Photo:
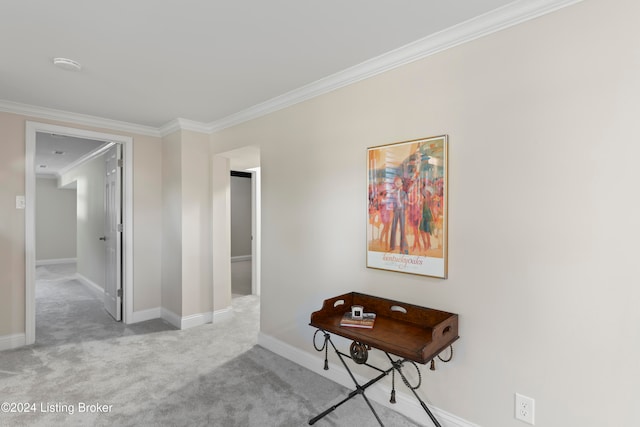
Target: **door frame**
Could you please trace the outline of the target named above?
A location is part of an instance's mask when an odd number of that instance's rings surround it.
[[[107,312],[117,321],[121,321],[123,317],[122,272],[122,234],[119,229],[119,224],[123,224],[122,205],[122,181],[123,175],[120,162],[123,158],[121,144],[110,144],[109,149],[105,151],[103,178],[104,214],[103,235],[105,250],[105,274],[103,303]]]
[[[261,269],[261,254],[260,250],[261,246],[261,169],[258,165],[258,167],[247,169],[251,174],[251,199],[252,243],[251,241],[252,249],[252,295],[261,295],[260,275]]]
[[[25,144],[25,253],[25,345],[35,343],[36,314],[35,309],[35,201],[36,176],[35,163],[36,136],[38,132],[49,133],[94,140],[108,141],[122,144],[124,167],[122,180],[123,184],[123,196],[122,200],[123,218],[123,230],[122,285],[124,289],[123,302],[123,323],[128,323],[133,317],[133,171],[133,137],[118,135],[32,121],[26,121]]]

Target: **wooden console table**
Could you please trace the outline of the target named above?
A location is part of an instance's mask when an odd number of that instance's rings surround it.
[[[310,426],[356,395],[362,395],[380,425],[384,425],[363,391],[390,373],[398,373],[436,426],[441,426],[415,390],[419,387],[420,383],[415,387],[411,387],[401,369],[406,362],[424,364],[432,360],[459,338],[458,333],[458,315],[442,311],[354,292],[324,300],[322,309],[311,314],[310,326],[317,328],[316,334],[322,332],[325,340],[321,347],[317,346],[314,338],[314,347],[319,351],[325,351],[325,362],[324,369],[328,370],[328,344],[332,346],[354,383],[356,387],[345,399],[310,420]],[[376,314],[375,324],[372,329],[339,326],[343,316],[354,305],[363,306],[365,312]],[[365,384],[360,386],[345,361],[345,357],[359,364],[363,364],[377,371],[378,375]],[[391,368],[382,369],[366,363],[368,349],[377,349],[384,352],[390,362]],[[353,340],[349,354],[341,353],[331,341],[331,333]],[[395,384],[391,393],[391,402],[395,403]],[[392,354],[401,358],[394,361]]]

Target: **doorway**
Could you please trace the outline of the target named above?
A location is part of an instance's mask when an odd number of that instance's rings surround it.
[[[251,219],[250,245],[251,249],[249,261],[250,267],[245,269],[245,273],[250,270],[251,282],[251,290],[250,294],[259,296],[261,292],[261,172],[260,148],[255,146],[245,146],[240,148],[225,152],[216,154],[216,158],[224,158],[225,161],[217,164],[221,168],[221,174],[215,179],[225,180],[228,193],[226,197],[231,197],[230,180],[232,173],[250,174],[251,199],[250,203]],[[228,289],[221,291],[230,297],[233,295],[231,272],[235,267],[229,250],[226,261],[220,264],[220,270],[227,268],[231,271],[228,280]],[[214,197],[214,206],[231,214],[231,201],[223,195],[222,191],[219,198]],[[228,233],[227,238],[231,247],[231,224],[227,223]],[[224,214],[219,219],[224,221]]]
[[[35,189],[36,185],[36,163],[35,163],[38,134],[46,134],[97,141],[107,149],[114,146],[121,147],[122,155],[122,194],[120,211],[122,219],[116,226],[121,231],[122,249],[120,254],[113,257],[117,260],[115,268],[119,268],[122,274],[116,272],[115,275],[120,276],[123,292],[115,294],[122,300],[122,319],[125,324],[133,315],[132,248],[133,233],[132,224],[132,152],[132,138],[119,135],[115,135],[35,122],[27,122],[26,131],[25,194],[26,203],[25,210],[26,277],[25,320],[26,344],[33,344],[35,340],[35,330],[36,322],[35,299],[36,237],[35,223],[36,205]],[[106,234],[100,233],[100,236],[91,236],[97,239],[106,238]],[[105,189],[104,182],[100,186]],[[103,232],[105,225],[103,221]]]
[[[231,170],[230,189],[231,231],[231,281],[232,297],[252,295],[252,242],[253,238],[252,227],[252,173],[248,172]]]

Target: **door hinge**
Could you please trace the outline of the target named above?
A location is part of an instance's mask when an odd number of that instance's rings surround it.
[[[123,224],[118,224],[117,227],[117,231],[119,232],[123,232]]]
[[[117,297],[120,298],[122,297],[122,289],[118,289],[117,292]]]
[[[117,162],[118,167],[122,168],[123,166],[123,159],[118,159]]]

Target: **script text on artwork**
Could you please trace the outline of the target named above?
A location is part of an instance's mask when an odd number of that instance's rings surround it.
[[[422,266],[424,258],[419,256],[413,255],[409,255],[393,253],[385,253],[382,259],[387,263],[393,263],[396,267],[404,270],[408,268],[413,265],[418,266]]]

